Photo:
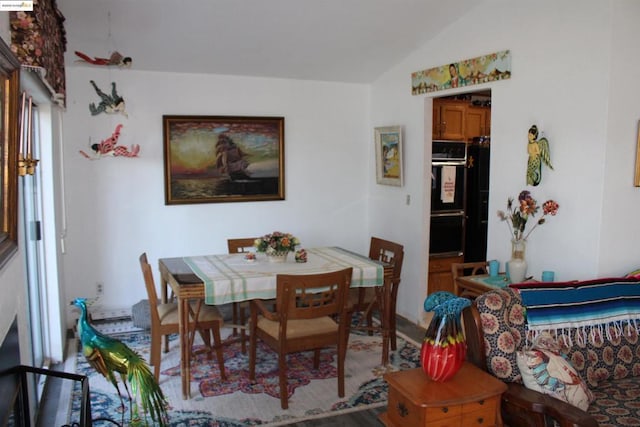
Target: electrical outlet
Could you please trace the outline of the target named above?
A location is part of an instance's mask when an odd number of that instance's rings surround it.
[[[96,295],[99,296],[103,295],[103,283],[101,282],[97,282],[96,285]]]

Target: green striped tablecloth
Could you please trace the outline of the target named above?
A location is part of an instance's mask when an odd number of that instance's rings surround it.
[[[285,263],[270,263],[264,254],[258,253],[256,261],[250,262],[245,259],[243,254],[231,254],[185,257],[184,261],[205,284],[205,303],[216,305],[253,299],[270,299],[276,297],[276,275],[281,274],[310,274],[328,272],[353,267],[353,273],[351,287],[365,287],[382,286],[384,282],[384,270],[382,264],[361,255],[336,247],[319,248],[307,249],[307,263],[296,263],[292,252]]]

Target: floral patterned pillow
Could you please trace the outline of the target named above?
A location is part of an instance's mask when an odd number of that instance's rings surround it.
[[[522,383],[522,378],[517,363],[517,351],[523,347],[525,338],[525,321],[524,308],[517,292],[509,288],[505,288],[485,293],[476,299],[476,305],[480,314],[484,336],[485,348],[487,359],[487,370],[496,377],[506,382],[515,382]]]

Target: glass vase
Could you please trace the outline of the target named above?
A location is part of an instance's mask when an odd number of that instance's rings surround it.
[[[463,365],[466,355],[466,342],[464,336],[460,318],[460,312],[456,313],[436,313],[432,319],[427,330],[421,349],[421,366],[426,375],[434,381],[439,382],[443,382],[452,378]]]
[[[519,283],[525,280],[527,270],[526,253],[526,240],[522,239],[512,239],[511,243],[512,245],[511,257],[508,264],[508,273],[511,283]]]

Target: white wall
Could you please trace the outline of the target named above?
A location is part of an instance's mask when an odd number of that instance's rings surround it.
[[[627,78],[636,74],[640,66],[640,48],[637,42],[640,38],[640,28],[637,23],[640,16],[640,2],[629,0],[613,2],[612,29],[610,64],[611,76],[609,84],[607,147],[603,160],[605,167],[604,189],[602,209],[601,243],[599,249],[599,269],[602,276],[614,276],[627,269],[640,267],[640,252],[637,239],[640,234],[640,222],[637,217],[640,206],[640,189],[633,186],[638,126],[640,115],[639,97],[640,91],[640,78]]]
[[[80,296],[94,297],[97,282],[104,283],[103,305],[107,307],[130,307],[146,296],[138,262],[139,253],[147,251],[154,268],[158,258],[226,252],[226,238],[261,235],[276,230],[291,232],[300,238],[303,247],[338,245],[366,254],[369,248],[366,183],[370,180],[369,157],[373,156],[368,132],[369,86],[361,85],[225,76],[137,72],[135,68],[127,70],[107,70],[80,65],[67,68],[68,108],[64,118],[66,205],[68,225],[64,261],[66,300]],[[285,201],[206,204],[164,206],[163,114],[205,115],[285,116]],[[124,145],[141,144],[140,158],[112,158],[90,161],[79,155],[79,150],[89,151],[89,145],[109,137],[118,123],[124,124],[119,142]],[[104,115],[91,116],[87,105],[100,100],[88,82],[92,79],[105,91],[116,81],[118,93],[125,98],[129,117]]]
[[[410,72],[507,49],[512,53],[512,79],[466,89],[492,88],[492,148],[490,188],[488,259],[508,260],[510,248],[508,231],[494,213],[499,209],[505,209],[507,198],[526,188],[527,131],[534,122],[550,141],[554,170],[544,169],[542,183],[537,187],[527,187],[540,202],[550,198],[557,200],[561,207],[557,217],[552,218],[529,238],[527,253],[530,273],[539,277],[542,270],[555,270],[557,280],[585,279],[606,275],[620,275],[640,264],[637,247],[629,237],[637,233],[638,190],[631,188],[638,108],[637,104],[638,82],[631,83],[638,60],[638,30],[632,26],[639,15],[637,3],[630,1],[575,0],[559,2],[548,0],[536,2],[489,0],[479,6],[385,74],[372,87],[372,126],[400,124],[405,126],[405,154],[406,186],[401,189],[386,188],[369,182],[371,230],[394,221],[394,237],[405,244],[406,255],[397,311],[410,318],[420,319],[426,287],[428,233],[425,219],[429,211],[429,187],[424,165],[430,160],[431,128],[431,96],[445,96],[465,91],[460,89],[418,96],[410,94]],[[414,202],[409,210],[397,212],[405,194],[411,194]],[[622,79],[610,82],[610,73],[622,75]]]

